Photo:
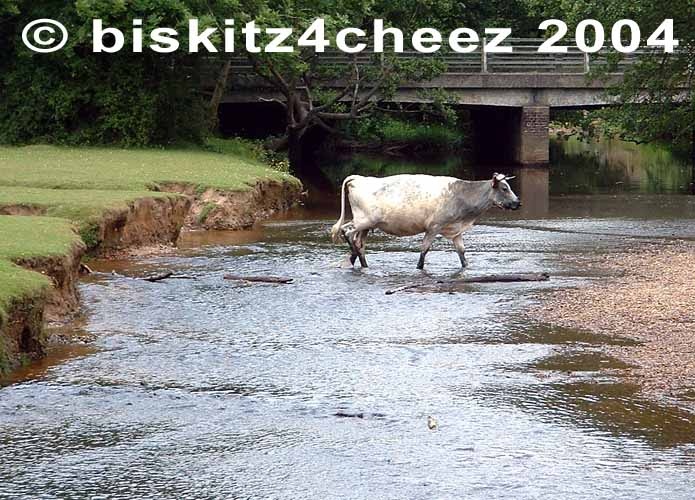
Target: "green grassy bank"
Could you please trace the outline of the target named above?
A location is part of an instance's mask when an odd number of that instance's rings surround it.
[[[13,264],[19,260],[66,255],[81,237],[90,246],[89,231],[106,213],[124,209],[135,200],[145,198],[177,197],[182,195],[158,191],[165,184],[187,185],[199,193],[210,187],[225,191],[247,191],[260,181],[276,181],[300,184],[298,180],[288,174],[269,167],[256,146],[240,141],[225,141],[217,140],[202,148],[142,149],[81,148],[37,145],[20,147],[0,146],[0,212],[18,215],[0,215],[0,334],[9,309],[13,301],[42,294],[51,283],[47,277]]]
[[[77,148],[49,146],[0,147],[0,186],[17,186],[56,189],[80,189],[134,191],[155,189],[159,184],[172,183],[187,183],[201,188],[210,187],[234,191],[247,189],[259,179],[294,180],[290,175],[270,168],[254,157],[255,153],[251,147],[237,141],[215,141],[214,146],[204,149],[139,149]]]
[[[10,339],[5,337],[12,306],[18,306],[24,309],[35,301],[42,300],[51,284],[49,278],[37,272],[22,268],[13,262],[21,260],[44,259],[51,257],[61,257],[69,252],[81,240],[68,220],[44,217],[0,216],[0,280],[0,376],[12,367],[17,354],[14,349],[8,348]],[[42,326],[34,324],[26,326],[33,332],[40,332]]]
[[[74,231],[71,223],[67,220],[43,217],[0,216],[0,252],[0,327],[3,323],[9,306],[14,299],[39,293],[49,285],[49,279],[39,273],[27,270],[13,264],[14,261],[65,255],[79,241],[79,237]]]
[[[24,207],[38,210],[42,215],[65,218],[85,227],[108,211],[120,208],[139,198],[172,196],[176,195],[157,192],[160,185],[172,183],[190,185],[196,190],[216,188],[228,191],[247,191],[259,180],[298,182],[294,177],[269,167],[263,163],[255,146],[236,140],[214,140],[206,148],[146,149],[76,148],[52,146],[0,147],[0,207]]]

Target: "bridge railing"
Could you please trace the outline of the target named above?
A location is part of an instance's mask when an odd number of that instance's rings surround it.
[[[401,59],[433,58],[444,62],[447,67],[446,74],[524,73],[557,74],[585,74],[596,68],[605,67],[610,58],[616,57],[617,64],[612,68],[613,72],[622,73],[624,69],[645,54],[649,53],[651,49],[641,47],[631,54],[619,54],[612,48],[607,46],[593,54],[584,53],[578,47],[567,45],[567,53],[541,53],[537,50],[545,40],[538,38],[508,38],[500,45],[513,47],[513,53],[496,53],[484,51],[482,42],[475,51],[468,53],[457,53],[443,45],[439,51],[431,54],[424,54],[411,49],[396,54],[386,49],[385,54],[375,53],[371,44],[361,53],[353,55],[346,54],[334,48],[329,48],[323,53],[317,54],[317,59],[320,64],[336,65],[347,65],[355,61],[359,64],[378,64],[380,60],[394,55]],[[233,74],[253,73],[253,67],[244,55],[233,55],[232,60]]]

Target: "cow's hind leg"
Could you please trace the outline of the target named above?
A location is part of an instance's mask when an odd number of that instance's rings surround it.
[[[353,242],[359,258],[361,267],[365,268],[369,267],[368,266],[365,255],[366,241],[369,229],[365,229],[367,230],[362,230],[356,233]]]
[[[366,259],[364,255],[364,249],[368,232],[374,227],[370,219],[364,216],[358,209],[353,206],[353,219],[351,223],[342,226],[344,235],[351,249],[351,255],[350,260],[353,265],[357,258],[359,258],[361,266],[365,268],[368,267]]]
[[[349,259],[351,265],[353,266],[359,255],[359,254],[354,241],[355,230],[354,232],[354,224],[351,222],[345,224],[341,227],[341,231],[344,239],[348,245],[351,253]]]
[[[455,236],[452,241],[460,260],[462,268],[466,268],[468,264],[465,255],[465,248],[462,234]]]
[[[427,233],[424,238],[421,244],[421,251],[418,263],[416,268],[421,270],[424,269],[425,258],[430,249],[433,242],[436,236],[436,233]]]

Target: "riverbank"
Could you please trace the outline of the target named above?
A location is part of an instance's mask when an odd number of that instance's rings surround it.
[[[0,311],[0,375],[26,360],[43,356],[45,349],[44,323],[50,321],[68,321],[79,311],[79,298],[76,284],[83,255],[106,257],[121,255],[142,247],[174,246],[182,229],[244,229],[271,215],[288,209],[301,200],[302,188],[298,179],[265,165],[252,147],[236,140],[209,149],[127,150],[96,148],[67,148],[50,146],[0,147]]]
[[[653,397],[693,400],[692,381],[695,376],[695,334],[695,244],[682,242],[673,244],[646,245],[636,252],[611,254],[605,256],[601,265],[611,277],[582,288],[557,291],[543,301],[542,306],[532,311],[531,316],[554,325],[633,339],[638,342],[634,345],[606,346],[605,351],[631,365],[626,374],[628,379],[638,384],[642,391]]]

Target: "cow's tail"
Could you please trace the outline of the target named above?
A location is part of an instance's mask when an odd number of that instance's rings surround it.
[[[345,178],[342,184],[341,193],[341,211],[340,216],[336,223],[333,226],[331,230],[331,237],[334,243],[339,243],[341,240],[341,229],[345,219],[346,199],[346,190],[349,189],[349,185],[350,181],[354,179],[355,176],[349,176]]]

